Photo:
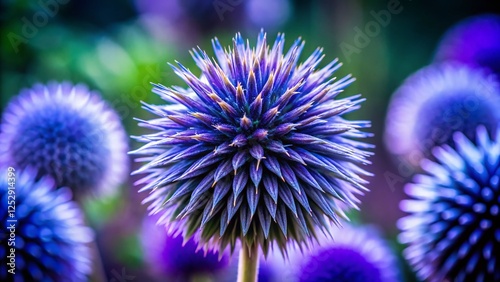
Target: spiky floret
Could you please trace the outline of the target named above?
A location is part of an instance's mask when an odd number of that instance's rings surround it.
[[[86,281],[91,271],[91,259],[90,250],[87,245],[93,238],[93,231],[83,225],[82,213],[77,204],[71,201],[71,192],[67,187],[55,190],[54,181],[48,178],[43,178],[35,182],[36,173],[31,170],[27,170],[23,172],[15,171],[8,175],[7,169],[3,168],[0,177],[0,218],[4,229],[14,224],[14,230],[8,229],[0,231],[1,251],[0,279],[5,282],[8,277],[14,277],[13,281]],[[15,249],[14,256],[15,275],[6,271],[12,267],[7,264],[11,262],[11,248]]]
[[[437,50],[435,59],[438,61],[455,61],[466,64],[473,67],[482,67],[487,68],[493,71],[500,76],[500,16],[493,14],[484,14],[465,19],[454,26],[445,34]]]
[[[464,132],[469,138],[474,138],[477,126],[484,125],[490,130],[496,127],[496,123],[500,118],[498,107],[500,103],[500,88],[497,81],[493,75],[488,75],[479,70],[456,64],[441,64],[426,67],[411,75],[395,93],[392,98],[390,103],[386,121],[385,139],[386,147],[391,153],[401,156],[416,166],[422,157],[431,157],[430,152],[434,146],[444,144],[452,144],[452,138],[453,132],[458,131]]]
[[[171,232],[182,231],[185,238],[195,236],[205,247],[234,248],[239,238],[245,246],[260,245],[266,254],[271,242],[276,242],[283,251],[288,240],[304,243],[309,237],[315,237],[314,226],[325,226],[329,220],[337,222],[338,214],[344,214],[336,201],[343,201],[350,207],[356,207],[356,193],[361,195],[365,181],[359,175],[369,175],[358,166],[367,163],[369,145],[352,139],[367,137],[358,129],[370,126],[368,121],[346,121],[342,115],[358,108],[362,100],[357,96],[341,99],[333,99],[354,79],[348,76],[336,81],[330,76],[341,66],[335,60],[323,68],[317,67],[323,57],[321,49],[317,49],[304,63],[297,65],[299,55],[304,45],[300,39],[296,40],[288,52],[283,54],[284,36],[280,34],[272,47],[267,46],[265,33],[261,31],[255,49],[238,34],[233,40],[233,48],[223,49],[217,39],[212,40],[217,60],[211,59],[201,49],[193,50],[193,57],[203,74],[200,79],[178,62],[172,69],[189,85],[188,89],[155,85],[154,92],[170,104],[158,106],[145,104],[145,108],[160,118],[140,122],[140,126],[158,131],[136,139],[147,144],[133,153],[145,156],[137,160],[149,162],[135,172],[148,174],[137,185],[145,184],[141,191],[150,191],[151,195],[145,201],[150,207],[152,213],[161,213],[170,222]]]
[[[4,164],[21,168],[32,167],[38,170],[38,177],[49,175],[55,180],[58,187],[66,186],[72,189],[75,195],[89,194],[91,192],[111,192],[126,177],[128,169],[128,141],[118,115],[94,92],[90,92],[86,86],[67,83],[58,84],[54,82],[47,85],[37,84],[30,89],[25,89],[10,103],[5,111],[0,129],[0,155]]]
[[[405,256],[414,267],[421,278],[430,281],[488,281],[500,281],[500,223],[499,219],[500,197],[500,129],[491,141],[485,127],[478,127],[476,144],[474,144],[461,133],[454,133],[455,149],[447,145],[434,148],[433,153],[438,162],[424,161],[420,164],[427,173],[415,176],[414,183],[405,186],[405,191],[413,199],[402,201],[401,208],[411,214],[399,220],[398,224],[402,231],[399,238],[401,242],[409,245],[404,252]]]
[[[193,239],[184,242],[181,236],[176,237],[168,234],[165,226],[157,224],[158,216],[149,216],[144,219],[140,237],[144,253],[145,260],[156,275],[160,277],[177,281],[191,281],[195,276],[200,275],[216,274],[228,266],[229,262],[229,257],[226,253],[220,255],[216,252],[201,252]]]
[[[400,280],[400,275],[395,255],[387,244],[381,237],[378,231],[373,227],[362,227],[346,226],[345,228],[334,231],[335,240],[324,236],[320,243],[310,255],[305,258],[302,256],[297,260],[302,264],[296,279],[301,282],[326,281],[348,282],[365,281],[395,282]]]

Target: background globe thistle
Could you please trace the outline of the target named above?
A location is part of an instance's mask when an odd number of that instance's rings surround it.
[[[147,144],[133,153],[145,156],[138,160],[149,162],[135,172],[148,174],[136,184],[145,184],[141,191],[150,191],[151,195],[146,199],[153,213],[162,212],[170,223],[171,231],[182,230],[186,238],[195,235],[207,248],[214,244],[222,250],[228,245],[233,249],[238,239],[242,240],[243,246],[261,246],[266,254],[270,243],[275,241],[283,251],[288,240],[303,242],[315,233],[312,227],[326,225],[325,217],[337,222],[337,213],[342,213],[335,200],[346,202],[351,208],[356,206],[356,194],[361,194],[365,181],[358,175],[368,175],[358,165],[369,163],[364,158],[370,154],[363,150],[371,146],[353,139],[368,136],[357,129],[370,126],[368,121],[346,121],[342,115],[358,108],[362,100],[357,96],[341,99],[334,99],[353,79],[349,76],[336,81],[330,76],[341,66],[335,60],[323,68],[317,67],[322,58],[321,49],[317,49],[304,63],[298,65],[298,57],[304,45],[300,39],[295,42],[287,53],[283,54],[284,36],[280,34],[272,47],[267,46],[265,33],[261,32],[255,48],[251,48],[238,33],[233,40],[233,48],[223,49],[217,39],[212,41],[217,59],[211,60],[203,50],[193,50],[193,56],[203,75],[200,79],[178,62],[172,69],[189,85],[188,89],[155,85],[154,92],[173,105],[145,105],[146,109],[160,118],[140,122],[140,125],[157,131],[136,139]]]
[[[15,246],[8,246],[7,243],[10,233],[2,231],[0,235],[1,246],[0,251],[1,258],[0,277],[2,281],[6,281],[11,274],[7,272],[9,260],[7,256],[10,252],[10,248],[15,248],[15,277],[14,281],[86,281],[91,270],[90,248],[86,245],[92,240],[93,234],[91,230],[83,225],[83,216],[76,203],[71,201],[71,191],[66,188],[55,190],[54,183],[50,178],[43,178],[35,183],[35,173],[29,169],[21,173],[15,170],[14,182],[7,180],[7,169],[3,168],[0,177],[0,218],[4,228],[10,225],[9,219],[17,220],[15,224]],[[8,183],[14,183],[15,190],[15,217],[10,217],[8,211],[8,202],[13,200],[8,191],[12,186]]]
[[[455,61],[466,64],[473,67],[482,67],[487,68],[493,71],[497,74],[500,74],[500,16],[493,14],[486,14],[465,19],[454,26],[445,34],[437,50],[435,59],[438,61]]]
[[[212,275],[216,274],[228,266],[229,262],[229,257],[224,254],[220,256],[215,252],[210,252],[206,253],[198,249],[197,244],[191,239],[184,243],[182,236],[176,236],[168,235],[165,226],[157,224],[158,216],[147,216],[144,220],[140,236],[146,262],[158,277],[172,279],[175,281],[191,281],[192,278],[198,275]]]
[[[397,259],[390,248],[380,236],[375,228],[371,227],[348,227],[337,229],[334,233],[335,240],[327,237],[323,237],[312,253],[305,258],[297,259],[302,265],[297,276],[297,280],[301,282],[333,281],[340,282],[362,282],[367,281],[378,282],[393,282],[400,281],[400,275],[397,263]]]
[[[475,145],[461,133],[454,134],[455,149],[447,145],[435,148],[433,153],[438,163],[425,160],[421,164],[426,173],[415,177],[414,182],[405,187],[406,193],[414,199],[402,201],[401,208],[411,214],[401,219],[398,224],[402,231],[399,238],[401,242],[410,245],[403,253],[422,279],[430,281],[493,281],[500,281],[500,260],[497,256],[500,252],[500,224],[499,217],[500,195],[500,130],[490,139],[484,127],[479,127],[477,133],[477,141]]]
[[[21,168],[32,167],[38,171],[37,177],[49,175],[56,181],[57,187],[68,186],[78,195],[87,193],[91,191],[110,192],[124,179],[128,171],[127,138],[118,116],[97,94],[88,90],[86,86],[80,85],[50,83],[46,86],[37,83],[33,88],[21,91],[20,95],[11,102],[5,111],[0,129],[0,153],[4,165],[8,165]]]
[[[480,71],[456,64],[441,64],[428,66],[411,75],[395,93],[391,99],[386,120],[385,139],[386,147],[392,154],[404,156],[416,166],[422,157],[430,157],[430,151],[434,146],[444,144],[451,144],[453,131],[460,131],[470,138],[474,138],[477,126],[482,125],[486,126],[488,130],[495,128],[500,116],[498,109],[500,102],[500,90],[498,83],[492,75],[487,75]]]

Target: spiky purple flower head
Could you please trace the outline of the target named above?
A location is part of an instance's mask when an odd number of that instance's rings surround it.
[[[57,188],[64,186],[71,188],[75,195],[86,194],[93,191],[106,193],[112,191],[126,177],[128,170],[128,141],[118,115],[101,99],[97,93],[89,91],[86,86],[67,83],[53,83],[47,85],[37,84],[30,89],[25,89],[9,104],[4,113],[0,131],[0,153],[4,165],[9,165],[21,168],[32,167],[38,171],[37,177],[48,175],[55,179]]]
[[[477,125],[484,125],[489,130],[495,129],[500,116],[498,108],[500,104],[500,89],[497,81],[493,75],[488,75],[479,70],[469,68],[463,65],[449,64],[428,66],[411,75],[395,93],[390,103],[386,121],[385,140],[387,149],[393,154],[403,156],[416,166],[422,157],[429,157],[433,146],[452,143],[453,132],[460,131],[470,138],[475,138]]]
[[[266,254],[271,242],[277,242],[280,249],[285,250],[287,241],[305,242],[310,236],[315,237],[314,226],[326,227],[329,220],[335,221],[342,212],[336,201],[343,201],[350,207],[356,206],[356,193],[361,195],[365,181],[359,175],[369,175],[358,166],[369,162],[365,159],[370,153],[363,150],[372,146],[352,139],[367,137],[358,129],[370,126],[368,121],[347,121],[342,115],[358,108],[362,100],[357,96],[341,99],[333,99],[353,80],[349,75],[337,81],[331,75],[341,66],[335,60],[323,68],[318,67],[322,57],[322,49],[317,49],[303,64],[298,64],[298,57],[304,45],[301,39],[296,40],[288,52],[283,54],[284,36],[280,34],[272,47],[267,45],[265,32],[260,32],[255,49],[238,34],[233,40],[233,48],[223,49],[217,39],[213,40],[216,58],[211,60],[203,50],[193,50],[193,56],[202,73],[201,79],[179,63],[172,69],[189,85],[188,89],[155,85],[154,91],[171,105],[145,105],[145,108],[160,118],[140,122],[141,126],[156,130],[156,132],[136,138],[147,145],[134,152],[145,157],[138,160],[149,162],[135,172],[148,175],[136,184],[146,184],[140,191],[150,191],[151,195],[144,202],[149,202],[152,213],[164,213],[172,232],[182,231],[185,238],[195,236],[205,247],[234,248],[239,238],[244,246],[260,245]]]
[[[399,238],[401,242],[409,245],[404,252],[405,256],[414,267],[421,278],[427,281],[485,281],[500,281],[500,129],[490,139],[485,127],[479,127],[475,145],[460,132],[454,134],[455,146],[443,145],[432,150],[437,162],[423,160],[421,164],[425,174],[415,176],[414,183],[406,185],[405,191],[413,199],[402,201],[401,208],[411,214],[399,220],[398,224],[402,231]]]
[[[334,234],[335,239],[324,237],[322,241],[316,248],[306,259],[302,259],[302,265],[297,277],[299,282],[319,282],[323,281],[350,282],[362,282],[366,281],[377,282],[393,282],[400,281],[400,276],[396,258],[391,249],[381,237],[376,229],[372,227],[347,227],[342,229],[338,229]]]
[[[67,187],[55,190],[54,181],[46,177],[35,182],[36,173],[29,169],[23,172],[2,168],[0,178],[0,219],[2,223],[0,254],[1,258],[0,271],[0,280],[5,281],[86,281],[91,271],[91,257],[90,250],[87,245],[93,238],[93,233],[91,229],[83,225],[83,215],[76,203],[71,201],[72,193]],[[11,261],[15,267],[14,275],[8,272]],[[15,256],[14,261],[7,256]]]
[[[176,281],[188,281],[197,275],[203,275],[216,274],[229,265],[229,256],[225,254],[220,255],[216,252],[204,252],[199,249],[195,241],[191,239],[185,242],[181,236],[173,236],[168,234],[164,225],[157,225],[158,216],[149,216],[144,219],[140,238],[143,247],[145,259],[154,272],[159,276],[165,278],[167,277]]]
[[[454,61],[466,64],[472,67],[479,67],[488,68],[500,76],[500,16],[493,14],[485,14],[465,19],[454,26],[445,34],[438,48],[435,59],[438,61]]]

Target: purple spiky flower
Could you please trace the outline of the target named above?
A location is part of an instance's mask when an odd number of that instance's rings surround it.
[[[61,188],[56,190],[52,179],[45,177],[35,182],[36,173],[29,169],[22,172],[18,171],[13,168],[2,168],[0,176],[0,218],[2,225],[0,253],[1,257],[0,272],[0,280],[5,281],[87,281],[92,268],[90,248],[86,245],[93,239],[93,230],[83,225],[83,214],[75,202],[71,201],[72,195],[71,190],[67,188]],[[15,274],[8,272],[11,268]]]
[[[397,263],[397,259],[391,249],[381,237],[376,228],[370,226],[366,227],[361,227],[345,226],[347,227],[333,231],[334,239],[324,236],[313,252],[304,259],[294,259],[301,262],[301,266],[296,281],[303,282],[330,281],[343,282],[362,282],[366,281],[381,282],[393,282],[400,281],[400,275]]]
[[[434,146],[453,143],[452,138],[453,132],[460,131],[470,138],[475,138],[477,125],[485,125],[489,131],[495,128],[500,117],[500,112],[497,107],[500,103],[500,88],[497,81],[493,75],[489,75],[479,70],[456,64],[441,64],[426,67],[411,75],[395,93],[392,98],[389,107],[386,122],[385,138],[386,148],[395,155],[400,156],[416,166],[422,157],[430,157],[430,152]]]
[[[38,171],[37,177],[48,175],[55,179],[57,188],[64,186],[71,188],[76,196],[97,192],[107,193],[113,191],[127,175],[128,169],[128,140],[119,118],[115,111],[94,92],[89,91],[85,85],[73,85],[69,83],[52,83],[47,85],[37,84],[30,89],[24,89],[8,106],[3,115],[3,119],[0,129],[0,154],[3,164],[21,168],[32,167]]]
[[[478,67],[487,68],[499,75],[500,75],[500,16],[493,14],[485,14],[468,18],[458,23],[449,30],[444,36],[437,50],[435,59],[438,61],[454,61],[466,64],[472,67]]]
[[[265,33],[261,31],[255,49],[238,34],[233,40],[233,48],[223,49],[217,39],[212,40],[217,59],[212,59],[201,49],[193,50],[193,57],[202,73],[201,79],[179,63],[172,69],[189,85],[188,89],[155,85],[154,92],[170,104],[157,106],[145,104],[145,108],[160,118],[140,122],[141,126],[157,131],[136,139],[147,144],[133,153],[145,156],[138,160],[148,162],[136,172],[148,174],[136,184],[146,184],[140,191],[148,191],[152,194],[146,199],[153,213],[163,213],[172,231],[183,232],[185,239],[194,236],[206,247],[234,248],[239,238],[244,246],[261,246],[266,254],[270,243],[277,242],[280,249],[285,250],[288,240],[302,243],[314,235],[313,226],[325,227],[328,220],[335,221],[342,212],[337,201],[346,203],[350,207],[356,207],[356,193],[361,195],[365,181],[359,175],[369,175],[358,166],[369,163],[365,158],[371,154],[364,150],[372,146],[353,139],[368,137],[358,129],[370,126],[368,121],[347,121],[342,115],[358,108],[362,99],[357,96],[341,99],[333,99],[354,79],[348,76],[336,81],[331,74],[341,66],[336,60],[322,68],[318,66],[323,57],[321,49],[317,49],[304,63],[298,65],[298,59],[304,44],[300,39],[296,40],[288,52],[283,54],[284,36],[279,34],[273,46],[267,46]]]
[[[173,236],[168,234],[164,225],[157,225],[158,216],[149,216],[144,219],[141,233],[140,234],[141,242],[143,247],[145,260],[158,277],[167,278],[177,281],[189,281],[198,275],[215,275],[227,267],[229,263],[229,257],[226,253],[220,256],[217,252],[204,252],[198,249],[196,242],[192,239],[185,242],[181,236]]]
[[[474,144],[458,131],[454,136],[455,144],[454,148],[448,145],[434,148],[433,153],[437,162],[425,160],[420,163],[426,174],[416,175],[413,183],[406,186],[405,191],[413,199],[402,201],[401,208],[411,214],[399,220],[398,224],[402,231],[399,238],[401,242],[409,245],[404,252],[405,257],[413,265],[419,276],[427,281],[500,281],[500,144],[500,129],[490,138],[485,128],[481,126],[477,132],[477,140]]]

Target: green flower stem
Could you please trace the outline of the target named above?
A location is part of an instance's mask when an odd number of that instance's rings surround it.
[[[252,246],[243,246],[243,247],[240,253],[238,273],[238,282],[256,282],[258,274],[258,264],[259,260],[258,251],[258,245],[254,243]]]

